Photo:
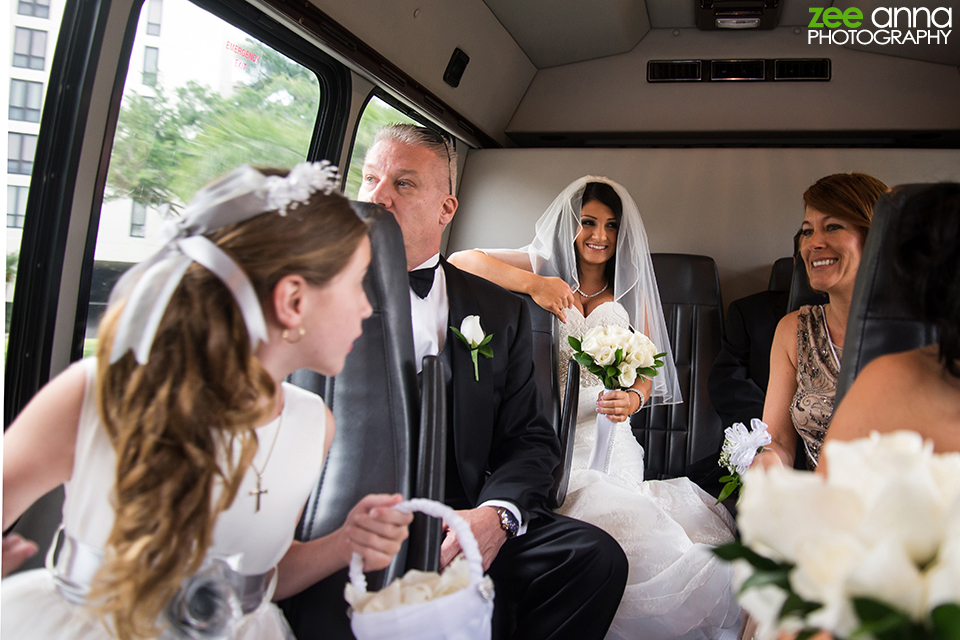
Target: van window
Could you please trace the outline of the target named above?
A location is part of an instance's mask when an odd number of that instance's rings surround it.
[[[370,98],[364,109],[358,123],[345,186],[345,195],[351,199],[356,199],[360,186],[363,161],[377,131],[384,126],[391,124],[422,124],[375,95]]]
[[[125,85],[99,222],[83,349],[84,356],[95,352],[97,328],[113,286],[124,270],[154,253],[162,244],[163,213],[169,203],[173,211],[187,203],[197,190],[212,180],[244,163],[258,166],[289,167],[307,158],[320,104],[320,83],[316,74],[230,24],[185,0],[163,0],[147,0],[142,9]]]

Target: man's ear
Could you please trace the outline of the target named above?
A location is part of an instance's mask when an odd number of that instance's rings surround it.
[[[302,324],[303,316],[303,299],[306,289],[306,282],[300,274],[291,274],[282,278],[273,289],[272,300],[275,317],[281,326],[289,329],[298,327]]]
[[[453,218],[458,207],[458,201],[456,197],[452,195],[446,195],[441,205],[440,216],[440,222],[442,226],[448,225]]]

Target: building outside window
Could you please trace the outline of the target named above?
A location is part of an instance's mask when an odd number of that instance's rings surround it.
[[[38,123],[40,119],[43,91],[43,83],[16,79],[11,79],[10,100],[8,116],[10,120]]]
[[[146,206],[140,202],[134,201],[132,203],[130,231],[129,235],[132,237],[145,238],[146,216]]]
[[[37,70],[44,70],[47,31],[16,27],[14,39],[14,52],[12,66]]]
[[[145,47],[143,77],[143,84],[149,86],[156,86],[157,82],[158,61],[159,49],[155,47]]]
[[[6,226],[10,228],[23,228],[25,213],[28,187],[8,185],[7,190],[8,194],[7,219]]]
[[[147,24],[146,31],[147,35],[159,36],[160,34],[162,7],[162,0],[149,0],[147,18]]]
[[[50,0],[19,0],[18,5],[18,14],[23,15],[31,16],[39,18],[48,18],[49,14]]]
[[[31,175],[37,140],[37,136],[12,132],[8,132],[8,173],[16,174]]]

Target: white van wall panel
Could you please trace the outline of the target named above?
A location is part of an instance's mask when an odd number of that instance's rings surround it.
[[[447,253],[468,248],[518,248],[532,239],[536,220],[564,186],[582,175],[604,175],[623,184],[639,204],[653,252],[699,253],[713,257],[718,264],[724,303],[766,288],[772,263],[778,258],[791,255],[793,234],[798,230],[804,214],[802,193],[819,178],[835,172],[868,172],[891,186],[915,182],[960,181],[960,150],[806,149],[508,149],[471,151],[467,157],[459,193],[460,207],[451,225]]]
[[[504,130],[535,74],[536,68],[482,0],[351,0],[312,0],[314,4],[358,38],[373,47],[382,55],[493,138],[505,144]],[[459,87],[453,89],[443,81],[443,75],[453,51],[460,47],[470,58]]]
[[[539,71],[509,125],[506,132],[570,132],[779,131],[903,129],[960,129],[960,74],[956,67],[850,50],[840,46],[806,44],[806,29],[782,28],[767,32],[702,32],[694,30],[651,30],[634,50],[626,54]],[[647,83],[645,66],[650,59],[724,59],[830,57],[833,79],[828,82],[737,82]]]

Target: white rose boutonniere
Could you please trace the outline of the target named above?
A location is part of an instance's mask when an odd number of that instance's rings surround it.
[[[479,382],[478,363],[478,355],[482,355],[487,358],[493,358],[493,353],[492,348],[489,344],[494,334],[485,335],[480,324],[480,317],[476,315],[470,315],[463,319],[459,330],[452,326],[450,328],[454,333],[467,347],[470,351],[475,373],[475,379]]]

